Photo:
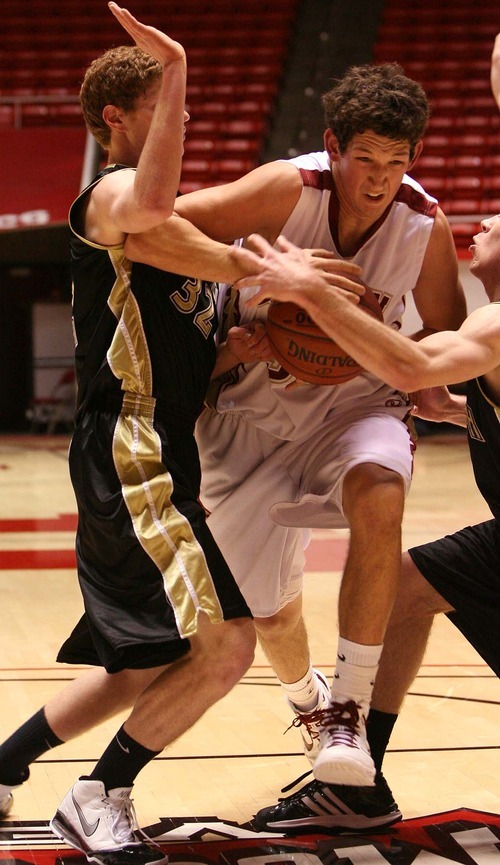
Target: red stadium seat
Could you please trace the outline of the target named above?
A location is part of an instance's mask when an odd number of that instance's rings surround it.
[[[270,9],[267,0],[249,0],[240,8],[231,0],[173,0],[167,6],[160,0],[140,0],[140,15],[144,20],[161,27],[184,44],[188,58],[187,109],[193,117],[187,128],[182,186],[225,182],[243,174],[258,164],[280,84],[293,25],[298,7],[298,0],[275,0]],[[17,0],[2,0],[2,51],[0,55],[0,93],[4,101],[0,106],[0,125],[55,126],[82,125],[82,119],[77,97],[85,69],[100,50],[130,41],[100,0],[65,0],[64,11],[50,0],[30,0],[29,7],[20,7]]]
[[[491,178],[500,175],[500,158],[497,154],[500,137],[500,114],[491,93],[489,76],[492,46],[500,25],[496,4],[484,4],[472,10],[469,2],[445,0],[438,3],[427,0],[386,0],[373,52],[374,63],[392,60],[400,62],[409,76],[421,82],[428,94],[432,112],[424,142],[424,150],[415,167],[414,174],[429,192],[437,197],[444,211],[449,217],[458,253],[466,252],[482,215],[500,209],[500,190]]]
[[[14,111],[14,105],[6,105],[0,104],[0,127],[9,127],[11,128],[15,125],[14,120],[15,116]]]

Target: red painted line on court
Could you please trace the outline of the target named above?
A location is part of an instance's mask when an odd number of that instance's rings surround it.
[[[66,550],[62,549],[52,550],[45,549],[41,550],[0,550],[0,570],[47,569],[59,569],[74,568],[76,564],[75,553],[73,549]],[[347,540],[341,540],[332,540],[312,541],[306,552],[306,570],[320,572],[331,571],[342,571],[347,551]],[[49,529],[45,527],[39,531]]]
[[[76,564],[75,554],[74,550],[4,550],[0,552],[0,570],[59,569],[74,568]]]
[[[73,549],[41,550],[0,550],[0,570],[43,569],[75,568],[75,554]],[[311,572],[342,571],[347,554],[348,540],[344,538],[326,538],[312,540],[306,551],[306,571]],[[14,533],[75,532],[77,527],[77,514],[62,514],[55,518],[30,518],[0,519],[0,534],[9,532]]]
[[[76,531],[77,523],[77,514],[61,514],[54,518],[28,518],[6,519],[0,519],[0,533],[7,532],[19,532],[17,533],[32,532],[61,531]]]
[[[0,554],[0,570],[45,569],[53,569],[74,568],[76,563],[74,550],[2,550]],[[343,569],[347,552],[347,539],[333,539],[329,540],[312,541],[306,552],[306,571],[324,572],[329,571],[339,571]],[[66,515],[67,519],[56,524],[56,520],[0,520],[0,531],[16,531],[20,532],[37,531],[67,531],[76,529],[76,516],[70,525],[71,515]],[[24,526],[14,528],[14,524]],[[5,524],[9,524],[9,528],[5,528]],[[61,528],[61,522],[66,524]]]

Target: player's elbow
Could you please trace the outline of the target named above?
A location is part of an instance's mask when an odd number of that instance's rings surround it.
[[[172,217],[174,212],[173,207],[173,203],[164,204],[160,199],[157,201],[151,201],[141,209],[141,230],[149,230],[161,225],[166,222]]]
[[[171,218],[174,212],[176,193],[171,186],[151,183],[144,188],[135,186],[132,211],[137,225],[133,231],[146,231],[161,225]]]

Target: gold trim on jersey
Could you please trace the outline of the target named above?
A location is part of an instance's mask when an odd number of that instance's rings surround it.
[[[130,283],[132,264],[125,256],[122,250],[107,250],[117,278],[108,297],[108,305],[119,322],[107,353],[107,361],[113,373],[122,383],[123,390],[148,396],[152,395],[153,381],[151,360],[137,300],[130,289]]]
[[[87,245],[107,252],[116,277],[108,298],[108,307],[116,318],[117,326],[107,354],[107,362],[114,376],[120,381],[123,394],[122,408],[113,435],[113,461],[121,485],[123,498],[131,519],[138,541],[161,573],[167,602],[172,607],[180,637],[188,637],[196,633],[198,612],[205,611],[213,623],[223,622],[223,613],[203,551],[187,518],[176,509],[172,502],[173,479],[162,461],[161,441],[153,425],[155,405],[151,358],[138,303],[131,290],[132,264],[124,254],[123,245],[105,247],[82,236],[72,227],[73,232]],[[87,193],[100,179],[86,189]]]
[[[135,394],[128,394],[116,426],[113,441],[113,455],[115,467],[122,486],[122,493],[138,539],[146,553],[154,562],[163,576],[166,597],[173,610],[180,635],[187,638],[196,632],[198,611],[203,610],[214,624],[223,621],[222,610],[203,551],[188,520],[176,509],[171,500],[173,485],[172,479],[162,462],[160,438],[151,424],[155,401],[140,398],[139,413],[137,413],[138,400]]]
[[[467,403],[466,407],[467,429],[469,437],[483,444],[485,443],[485,439],[474,417],[471,407]]]
[[[138,304],[130,288],[132,263],[125,257],[122,250],[107,250],[117,276],[109,296],[108,305],[119,322],[106,357],[114,375],[121,381],[124,392],[122,411],[117,423],[113,439],[113,454],[115,467],[122,486],[122,493],[139,542],[163,575],[166,598],[173,609],[179,634],[185,638],[196,633],[198,612],[203,609],[213,623],[222,622],[223,614],[203,552],[188,521],[171,502],[173,484],[171,476],[162,462],[160,439],[153,426],[155,401],[152,395],[153,381],[151,360]]]

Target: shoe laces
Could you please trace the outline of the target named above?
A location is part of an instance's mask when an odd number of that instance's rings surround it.
[[[312,770],[309,770],[301,775],[293,781],[281,788],[281,793],[287,793],[303,781],[307,777],[312,774]],[[284,801],[280,796],[279,801]],[[293,794],[292,796],[301,791],[300,790]],[[290,799],[291,797],[285,797]]]
[[[331,703],[329,707],[322,712],[323,717],[321,723],[322,728],[329,734],[332,744],[338,745],[343,744],[353,747],[355,738],[359,733],[360,712],[358,704],[354,700],[350,700],[344,703]]]
[[[313,778],[313,779],[300,788],[291,793],[287,796],[282,796],[278,797],[278,803],[287,802],[302,802],[305,796],[312,796],[317,792],[322,793],[328,786],[321,782]],[[310,775],[312,775],[312,770],[303,774],[293,781],[281,789],[281,793],[287,793],[299,784]]]
[[[160,846],[141,829],[138,823],[137,817],[133,800],[129,795],[121,795],[114,797],[107,797],[107,800],[114,813],[111,825],[111,833],[114,841],[121,847],[132,844],[136,845],[145,842],[149,845],[161,850]]]
[[[112,819],[110,829],[113,839],[119,846],[123,846],[128,843],[137,843],[137,838],[136,833],[141,833],[138,824],[133,800],[128,796],[119,795],[115,797],[106,797],[112,813]]]
[[[323,717],[325,713],[326,709],[316,709],[312,711],[304,713],[296,712],[294,719],[284,733],[288,732],[292,727],[299,728],[301,725],[305,727],[311,739],[319,739],[319,727],[323,725]]]

